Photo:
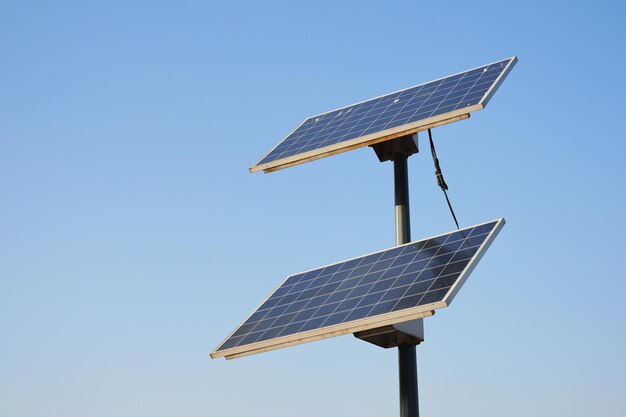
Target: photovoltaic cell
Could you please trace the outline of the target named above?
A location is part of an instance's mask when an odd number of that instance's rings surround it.
[[[483,108],[497,87],[516,62],[516,57],[507,59],[396,92],[319,115],[308,118],[250,169],[252,171],[274,167],[298,159],[299,154],[311,156],[317,153],[324,154],[325,150],[337,153],[343,144],[352,146],[359,138],[370,139],[385,136],[403,126],[415,127],[416,122],[441,120]]]
[[[383,251],[290,276],[216,349],[212,356],[228,356],[228,351],[243,351],[247,345],[252,350],[261,344],[271,345],[270,341],[281,338],[285,340],[296,335],[340,324],[363,321],[369,318],[411,309],[433,310],[428,305],[439,302],[449,302],[475,264],[504,222],[501,218],[495,221],[396,247]]]

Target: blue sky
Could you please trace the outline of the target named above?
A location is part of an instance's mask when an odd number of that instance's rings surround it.
[[[418,349],[421,411],[426,416],[462,415],[555,416],[621,415],[626,408],[626,323],[624,257],[626,181],[623,127],[625,80],[623,5],[617,2],[427,2],[98,2],[19,2],[0,4],[0,414],[8,416],[241,416],[398,415],[396,354],[345,336],[232,361],[210,360],[207,354],[287,275],[394,245],[392,165],[379,163],[370,149],[362,149],[267,175],[247,173],[247,168],[305,117],[517,54],[519,62],[488,106],[468,120],[434,130],[434,136],[452,200],[462,226],[505,216],[507,224],[453,303],[425,322],[427,340]],[[410,159],[412,234],[415,239],[451,231],[454,226],[434,178],[431,157],[424,151]]]

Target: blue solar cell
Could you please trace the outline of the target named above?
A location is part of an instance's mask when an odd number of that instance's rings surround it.
[[[340,284],[340,282],[335,282],[337,283],[333,283],[326,285],[322,286],[317,294],[318,296],[321,295],[329,294],[333,293]]]
[[[226,340],[217,351],[238,347],[279,337],[379,315],[441,301],[460,278],[478,252],[479,247],[483,244],[500,221],[492,222],[405,245],[298,274],[289,277]]]
[[[505,71],[513,65],[516,60],[514,57],[458,74],[413,87],[306,119],[305,121],[259,161],[255,167],[271,163],[313,150],[317,150],[373,133],[381,132],[381,138],[386,130],[481,103],[486,97],[487,92],[505,75]]]

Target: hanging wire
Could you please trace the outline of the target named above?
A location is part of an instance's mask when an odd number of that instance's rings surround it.
[[[434,144],[432,137],[431,129],[428,129],[429,140],[430,144],[431,153],[433,160],[435,168],[435,172],[437,180],[437,184],[442,190],[445,196],[446,201],[453,218],[456,225],[457,229],[460,229],[458,221],[450,201],[447,193],[448,187],[444,179],[437,156]]]

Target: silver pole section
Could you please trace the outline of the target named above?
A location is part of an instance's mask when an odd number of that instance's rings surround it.
[[[399,371],[400,413],[400,417],[419,417],[417,371],[416,346],[411,344],[398,345]],[[394,181],[395,213],[396,235],[396,244],[400,245],[411,242],[410,231],[409,196],[408,173],[407,161],[408,156],[397,153],[394,156]]]

